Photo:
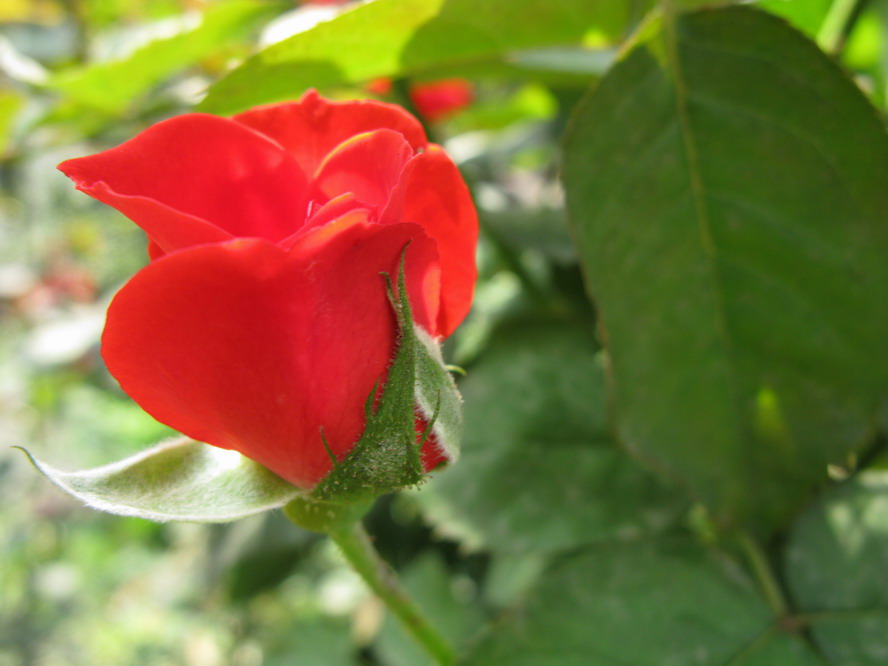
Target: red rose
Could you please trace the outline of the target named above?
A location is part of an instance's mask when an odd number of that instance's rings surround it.
[[[402,251],[407,245],[405,273],[415,321],[435,338],[449,335],[469,310],[476,274],[474,256],[478,225],[470,195],[456,167],[439,146],[429,144],[419,123],[399,107],[377,102],[329,102],[310,90],[299,102],[256,108],[229,119],[192,113],[159,123],[119,147],[91,156],[67,161],[59,166],[84,192],[120,210],[147,232],[152,261],[121,289],[110,306],[102,342],[104,360],[125,391],[154,417],[196,440],[241,452],[298,486],[310,488],[332,468],[318,429],[336,456],[342,458],[360,436],[364,424],[363,405],[395,353],[396,324],[380,272],[396,275]],[[427,470],[447,456],[429,439],[422,453]]]

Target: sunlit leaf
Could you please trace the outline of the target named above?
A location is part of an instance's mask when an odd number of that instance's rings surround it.
[[[888,472],[868,472],[842,485],[824,497],[801,518],[794,527],[785,560],[788,581],[802,616],[809,618],[811,633],[831,663],[870,666],[884,664],[888,655],[888,516]]]
[[[202,108],[213,113],[230,113],[255,104],[296,97],[307,88],[359,83],[379,77],[420,75],[457,64],[463,66],[497,60],[506,53],[532,48],[613,41],[624,35],[633,21],[641,18],[647,3],[621,0],[552,0],[545,2],[529,0],[375,0],[267,48],[245,62],[211,88]]]
[[[115,463],[84,471],[64,472],[56,469],[25,452],[38,470],[59,488],[95,509],[120,515],[137,517],[158,521],[225,522],[283,506],[301,491],[261,466],[237,453],[187,439],[179,439],[167,442]]]
[[[5,90],[0,87],[0,157],[5,153],[11,143],[15,121],[25,102],[23,96],[11,90]]]
[[[757,6],[779,16],[783,17],[795,26],[813,38],[817,36],[832,6],[843,3],[843,0],[805,0],[800,2],[795,0],[761,0]]]
[[[165,78],[192,65],[228,44],[242,40],[263,21],[281,10],[281,3],[256,0],[230,0],[210,6],[204,13],[180,17],[181,28],[172,36],[152,41],[134,51],[127,57],[60,72],[49,86],[65,93],[67,103],[81,105],[110,114],[119,113]]]

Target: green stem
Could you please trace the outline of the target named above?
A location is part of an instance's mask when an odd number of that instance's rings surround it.
[[[761,587],[767,602],[771,609],[778,618],[785,618],[789,613],[789,607],[778,582],[771,569],[766,556],[757,542],[747,532],[742,532],[739,536],[739,542],[745,553],[753,572]]]
[[[454,650],[423,615],[418,607],[401,586],[394,572],[380,557],[374,548],[367,533],[360,521],[348,526],[331,530],[328,534],[338,546],[345,557],[366,583],[399,619],[405,628],[439,665],[448,666],[456,661]]]

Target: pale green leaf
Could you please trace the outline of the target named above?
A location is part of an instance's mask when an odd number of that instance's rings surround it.
[[[841,4],[849,5],[847,0],[762,0],[756,4],[761,8],[784,18],[813,38],[816,37],[832,7]]]
[[[34,457],[30,452],[24,451],[38,470],[57,487],[95,509],[119,515],[143,518],[156,521],[227,522],[282,506],[298,495],[301,491],[258,464],[234,452],[184,438],[166,442],[115,463],[92,469],[75,472],[60,471]]]
[[[25,100],[24,95],[10,89],[0,88],[0,157],[2,157],[11,145],[16,121],[18,116],[25,104]]]
[[[296,97],[307,88],[359,83],[379,77],[427,75],[437,70],[501,60],[504,54],[534,48],[609,42],[622,35],[641,16],[648,3],[619,0],[550,0],[546,2],[531,0],[379,0],[359,6],[313,28],[271,46],[252,57],[212,87],[201,108],[214,113],[232,113],[252,105]]]
[[[122,112],[133,102],[163,80],[211,55],[223,47],[244,40],[251,30],[281,9],[283,4],[256,0],[228,0],[209,7],[199,16],[194,15],[182,18],[183,27],[177,34],[149,42],[134,51],[126,57],[60,71],[49,86],[64,93],[66,104],[80,105],[110,114]]]

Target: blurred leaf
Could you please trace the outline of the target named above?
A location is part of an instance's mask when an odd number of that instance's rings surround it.
[[[575,264],[577,260],[577,251],[571,240],[563,209],[557,208],[542,208],[534,210],[523,207],[517,207],[501,211],[483,211],[482,222],[486,231],[495,234],[497,238],[519,252],[530,250],[540,253],[549,261],[562,265]]]
[[[357,662],[355,656],[356,649],[350,636],[350,628],[348,622],[343,619],[322,617],[315,619],[303,619],[295,623],[289,618],[281,618],[276,628],[279,634],[271,644],[265,641],[259,654],[266,654],[265,658],[260,657],[262,666],[292,666],[296,664],[332,666],[355,666]]]
[[[465,401],[464,443],[460,463],[434,477],[416,496],[434,524],[447,533],[497,551],[531,551],[549,553],[579,544],[647,532],[673,522],[682,505],[614,444],[607,431],[603,370],[594,350],[594,340],[585,331],[565,324],[522,325],[493,340],[488,351],[460,385]]]
[[[549,49],[523,51],[505,54],[493,59],[464,64],[457,62],[450,65],[437,66],[421,78],[435,80],[459,77],[482,82],[518,82],[541,85],[554,89],[569,89],[584,90],[605,71],[614,58],[613,49],[592,49],[579,46],[570,50],[577,54],[577,64],[569,68],[567,58],[549,58]],[[594,66],[598,70],[592,72]]]
[[[551,0],[545,3],[533,0],[413,0],[378,0],[359,6],[315,27],[271,46],[249,59],[212,87],[201,108],[212,113],[232,113],[252,105],[296,97],[307,88],[358,83],[380,77],[409,76],[434,73],[437,68],[495,61],[506,53],[532,48],[581,44],[591,39],[593,34],[612,40],[620,37],[641,14],[647,3],[642,1],[606,0]]]
[[[797,605],[809,620],[811,633],[831,663],[864,666],[885,664],[888,653],[888,493],[888,472],[868,472],[838,486],[802,516],[794,527],[786,553],[786,576]]]
[[[869,11],[862,14],[857,21],[844,50],[842,60],[849,66],[859,71],[869,71],[874,75],[879,73],[880,62],[885,48],[883,31],[886,29],[877,11]]]
[[[178,33],[170,37],[153,41],[134,51],[126,58],[93,64],[80,68],[60,72],[51,83],[51,87],[65,93],[67,103],[81,105],[110,114],[121,113],[135,100],[165,78],[213,54],[223,47],[242,40],[261,23],[281,10],[282,4],[278,2],[263,2],[259,0],[230,0],[210,5],[198,20],[189,22],[187,18],[198,18],[191,14],[181,18],[183,26]]]
[[[124,22],[155,19],[175,14],[182,11],[183,6],[187,6],[179,0],[81,0],[79,11],[82,13],[83,22],[93,28],[101,28],[118,25]]]
[[[405,588],[412,597],[420,601],[423,613],[445,638],[458,647],[477,631],[483,620],[481,609],[471,603],[471,583],[464,581],[469,587],[468,594],[459,595],[459,587],[449,574],[440,558],[435,553],[429,553],[412,563],[401,575],[401,580]],[[375,647],[387,666],[420,666],[433,663],[427,654],[403,628],[397,619],[388,612]]]
[[[888,332],[888,224],[888,137],[873,108],[827,56],[778,19],[743,6],[677,17],[675,25],[649,24],[644,41],[607,75],[579,109],[566,144],[564,175],[569,213],[610,353],[616,413],[623,441],[654,467],[686,481],[693,493],[712,507],[721,522],[740,521],[764,529],[778,528],[816,485],[827,481],[826,466],[867,444],[888,384],[888,358],[883,351]]]
[[[841,53],[841,63],[855,73],[855,80],[866,93],[874,105],[884,108],[888,99],[888,38],[888,3],[873,3],[865,9],[853,24],[853,29],[848,36]]]
[[[138,517],[156,521],[225,522],[283,506],[301,491],[261,466],[237,453],[184,438],[167,442],[115,463],[81,472],[62,472],[40,461],[25,450],[34,466],[57,487],[95,509],[119,515]]]
[[[14,124],[19,112],[24,105],[25,100],[23,96],[12,90],[0,88],[0,158],[4,155],[11,145]]]
[[[500,129],[517,122],[546,120],[554,116],[557,110],[557,102],[544,86],[527,83],[516,90],[503,90],[487,94],[484,90],[475,101],[458,113],[454,118],[449,120],[449,126],[454,134],[470,131]]]
[[[320,539],[320,535],[295,528],[282,512],[268,511],[250,520],[240,520],[233,524],[217,527],[223,540],[207,553],[212,559],[217,575],[225,577],[230,598],[237,602],[246,601],[265,591],[272,590],[282,584],[298,565],[302,565],[307,558],[309,545]]]
[[[811,37],[816,37],[833,5],[846,2],[846,0],[762,0],[756,4],[763,9],[784,18],[797,28],[801,30]]]
[[[797,641],[771,630],[772,617],[764,602],[759,598],[752,583],[731,563],[684,538],[597,545],[563,558],[544,575],[526,603],[505,617],[464,661],[465,665],[560,666],[567,664],[601,664],[633,666],[711,666],[715,664],[779,664],[786,666],[818,664],[813,654]],[[762,655],[780,655],[778,662],[755,658]]]
[[[0,5],[0,22],[35,22],[48,24],[57,22],[61,17],[62,11],[58,4],[50,0],[4,0]]]

